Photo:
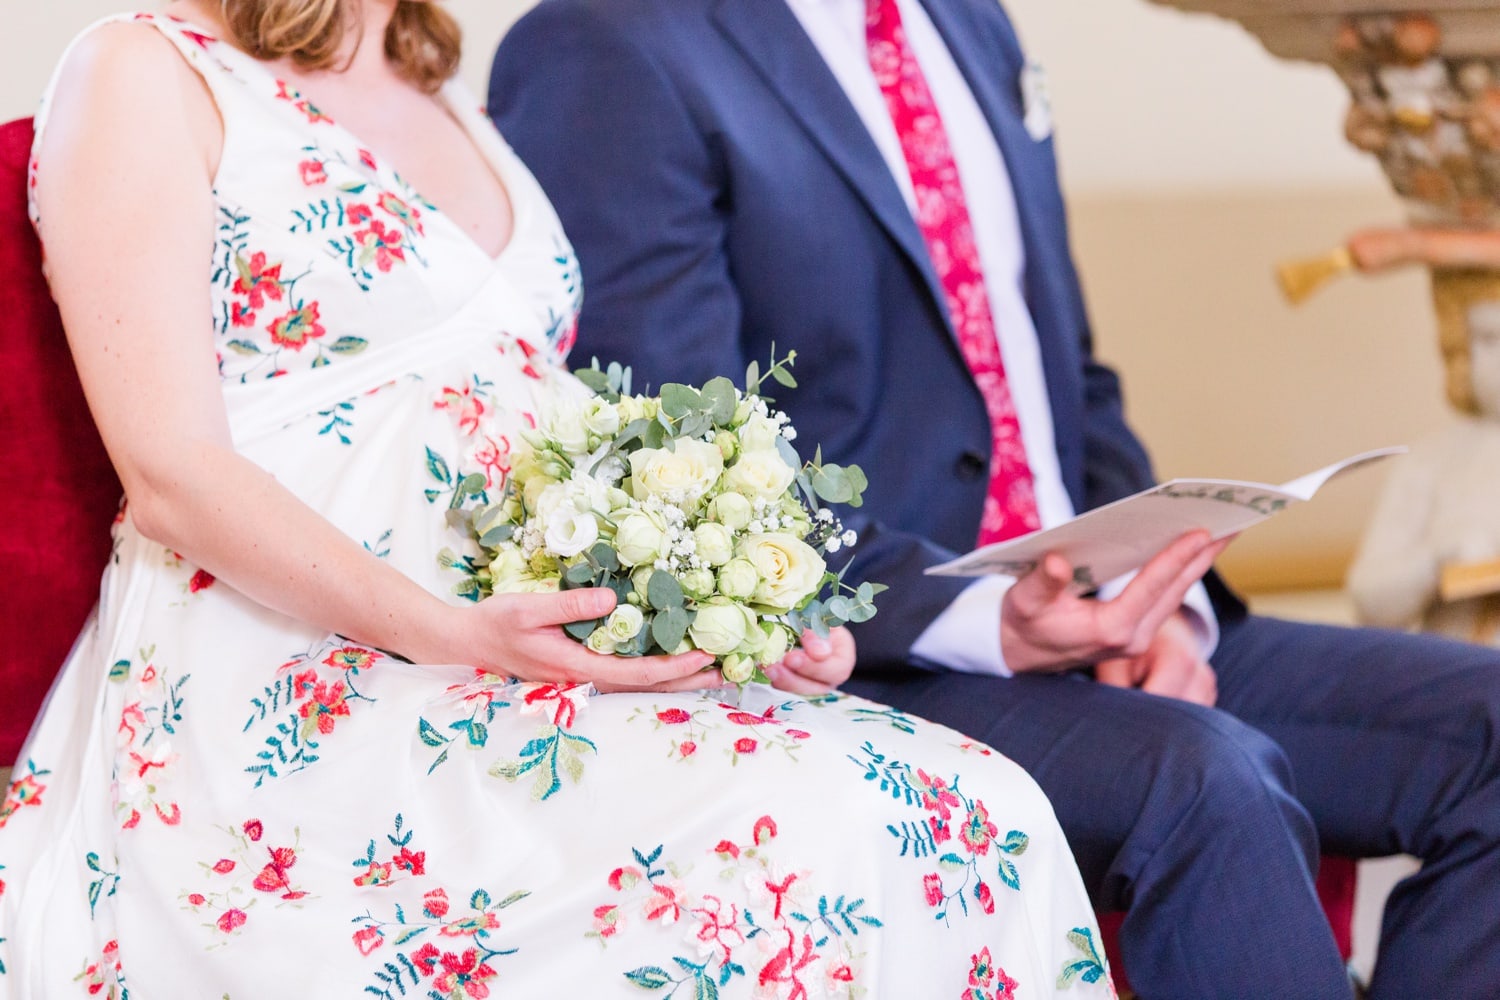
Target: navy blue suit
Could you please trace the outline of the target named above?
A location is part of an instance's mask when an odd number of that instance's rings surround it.
[[[955,726],[1023,763],[1051,797],[1098,906],[1129,909],[1121,940],[1132,982],[1144,997],[1348,995],[1335,947],[1310,888],[1319,847],[1362,856],[1410,851],[1429,863],[1393,897],[1375,988],[1409,996],[1500,996],[1500,930],[1463,899],[1500,899],[1500,655],[1435,640],[1255,619],[1210,576],[1224,634],[1212,663],[1219,675],[1220,709],[1207,709],[1067,676],[979,677],[932,670],[910,660],[911,644],[965,583],[922,576],[922,569],[973,546],[986,487],[990,432],[984,406],[957,346],[922,238],[876,145],[783,0],[544,0],[503,40],[491,78],[490,113],[550,194],[579,254],[587,290],[576,357],[626,361],[640,381],[740,379],[747,363],[795,348],[798,388],[779,397],[805,441],[821,443],[826,458],[863,465],[872,483],[863,508],[848,519],[862,531],[853,574],[892,585],[876,619],[858,629],[861,661],[850,689]],[[1038,333],[1064,483],[1079,510],[1140,490],[1153,480],[1146,453],[1123,419],[1118,379],[1097,361],[1070,251],[1051,141],[1034,142],[1022,125],[1020,44],[994,0],[923,0],[998,140],[1015,191],[1026,254],[1025,295]]]

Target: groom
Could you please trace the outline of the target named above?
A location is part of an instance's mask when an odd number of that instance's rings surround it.
[[[1217,550],[1191,535],[1170,546],[1121,591],[1082,601],[1067,592],[1069,567],[1056,559],[1019,581],[932,579],[921,571],[985,540],[1011,536],[1123,496],[1153,482],[1145,451],[1124,422],[1117,377],[1092,357],[1090,330],[1070,256],[1043,92],[995,0],[543,0],[502,42],[491,81],[490,112],[556,203],[588,278],[579,353],[633,364],[639,382],[701,381],[795,349],[798,388],[779,399],[802,435],[834,462],[862,464],[870,478],[853,575],[891,584],[880,614],[859,632],[861,663],[848,689],[949,724],[1019,761],[1049,793],[1097,906],[1129,911],[1120,938],[1131,981],[1143,997],[1348,997],[1348,984],[1311,884],[1319,850],[1361,857],[1411,852],[1425,863],[1391,895],[1372,989],[1375,997],[1500,997],[1500,925],[1487,911],[1500,894],[1500,655],[1429,638],[1254,618],[1210,575],[1190,588]]]

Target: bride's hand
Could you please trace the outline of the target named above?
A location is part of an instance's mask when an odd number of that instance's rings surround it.
[[[469,662],[485,671],[535,682],[570,683],[592,682],[599,691],[687,691],[721,686],[725,683],[718,671],[704,671],[714,657],[698,650],[671,656],[627,657],[596,654],[563,633],[562,624],[604,617],[616,606],[616,594],[601,587],[550,593],[494,595],[476,605],[458,609],[466,619],[461,641],[468,652],[458,662]]]
[[[856,651],[853,636],[846,628],[840,627],[832,629],[826,639],[809,630],[803,633],[801,647],[790,650],[780,662],[767,667],[765,671],[773,686],[802,695],[822,694],[835,689],[851,675],[855,663]]]

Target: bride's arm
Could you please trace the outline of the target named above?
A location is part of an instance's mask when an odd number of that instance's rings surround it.
[[[606,614],[615,599],[607,590],[502,597],[469,607],[451,607],[355,543],[233,448],[207,318],[211,314],[207,266],[213,242],[212,177],[222,145],[222,126],[207,88],[169,44],[147,25],[119,24],[92,33],[74,50],[56,91],[40,153],[37,196],[50,280],[91,410],[124,487],[131,517],[142,534],[173,549],[266,607],[420,662],[462,662],[538,680],[594,680],[603,687],[706,686],[706,654],[630,659],[596,656],[563,636],[556,623]]]

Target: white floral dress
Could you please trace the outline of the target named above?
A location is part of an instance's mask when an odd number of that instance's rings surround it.
[[[723,695],[598,695],[585,686],[518,684],[463,666],[411,664],[263,608],[138,532],[125,511],[95,617],[83,633],[25,749],[0,814],[0,996],[157,998],[384,997],[879,997],[905,1000],[1111,994],[1089,903],[1047,800],[1016,765],[959,734],[851,696],[804,699],[757,687],[734,705]],[[440,595],[459,581],[436,554],[463,543],[444,520],[477,472],[492,493],[506,481],[509,446],[546,395],[575,385],[562,369],[581,292],[577,263],[544,194],[459,86],[441,95],[508,187],[516,219],[513,241],[494,260],[350,134],[250,57],[174,19],[135,14],[161,31],[208,83],[225,123],[217,185],[212,328],[236,447],[369,550]]]

